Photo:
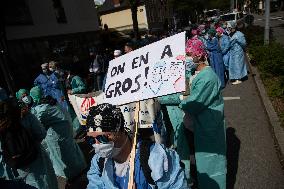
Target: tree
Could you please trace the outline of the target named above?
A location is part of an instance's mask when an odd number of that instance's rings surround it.
[[[130,5],[132,15],[133,27],[134,37],[135,39],[139,39],[140,37],[139,32],[138,21],[137,16],[137,12],[138,4],[139,4],[138,0],[128,0]]]

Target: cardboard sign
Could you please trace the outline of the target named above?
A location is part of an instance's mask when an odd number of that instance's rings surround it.
[[[86,125],[86,121],[90,107],[95,106],[104,102],[104,95],[102,92],[99,92],[95,93],[84,94],[72,95],[68,95],[69,99],[70,102],[73,107],[77,117],[81,125]]]
[[[82,94],[76,95],[68,95],[70,103],[72,105],[81,125],[86,125],[86,121],[90,107],[100,104],[104,103],[104,94],[101,92],[97,93]],[[148,110],[147,104],[149,100],[144,100],[146,101],[141,101],[141,103],[139,115],[139,128],[148,128],[152,127],[152,123],[155,118],[152,118]],[[134,123],[135,103],[132,103],[120,106],[119,107],[124,117],[125,121],[125,127],[132,129],[134,125]]]
[[[181,92],[185,91],[185,62],[177,58],[177,57],[185,55],[185,32],[183,32],[170,37],[169,37],[131,52],[127,54],[110,61],[107,76],[105,88],[105,102],[115,105],[120,105],[165,95]]]
[[[144,100],[140,102],[139,121],[139,128],[149,128],[153,127],[153,123],[156,116],[155,115],[159,109],[160,107],[157,101],[155,101],[152,99],[148,100]],[[136,108],[136,103],[130,103],[128,104],[119,106],[121,111],[123,114],[125,122],[125,127],[129,128],[129,129],[133,130],[134,124],[135,124],[134,120],[134,116]],[[155,106],[153,106],[157,109],[151,110],[151,107],[148,106],[152,103],[155,103]],[[155,114],[151,115],[151,111],[155,112],[153,113]]]

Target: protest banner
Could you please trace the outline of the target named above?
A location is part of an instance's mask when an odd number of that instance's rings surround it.
[[[139,116],[138,124],[139,122],[139,128],[151,128],[153,125],[153,121],[154,123],[155,116],[151,115],[151,111],[152,105],[151,103],[155,103],[154,106],[158,109],[153,110],[155,115],[156,111],[161,107],[159,107],[159,103],[156,101],[150,102],[150,100],[142,100],[144,101],[140,101],[140,109],[138,113],[139,114],[138,118]],[[125,123],[125,125],[124,126],[132,130],[135,123],[134,117],[135,115],[136,107],[136,103],[130,103],[128,104],[119,106],[120,109],[124,117]]]
[[[104,102],[104,95],[100,90],[100,92],[85,94],[68,95],[69,99],[70,102],[73,107],[77,117],[81,125],[86,125],[86,121],[90,107],[95,106]]]
[[[183,32],[172,36],[126,54],[111,61],[110,62],[107,75],[105,89],[105,102],[115,105],[121,105],[156,97],[185,91],[185,63],[176,57],[185,55],[185,32]]]

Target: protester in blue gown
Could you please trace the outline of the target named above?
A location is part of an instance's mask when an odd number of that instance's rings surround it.
[[[31,162],[26,165],[24,164],[19,167],[14,167],[12,172],[16,174],[18,179],[23,180],[27,184],[35,187],[39,189],[58,189],[57,179],[54,171],[52,165],[51,161],[48,156],[48,155],[41,145],[41,141],[45,138],[46,134],[45,130],[41,124],[34,115],[31,114],[25,109],[14,107],[9,103],[5,102],[0,104],[0,127],[1,139],[8,135],[3,134],[9,132],[9,133],[19,131],[19,127],[23,127],[30,133],[35,145],[36,149],[36,154],[35,159],[32,159]],[[9,176],[5,179],[10,179]],[[0,149],[1,152],[4,149]],[[18,185],[22,185],[19,182]]]
[[[225,87],[225,82],[224,71],[225,73],[223,59],[220,47],[218,41],[219,40],[215,37],[216,33],[216,30],[211,28],[208,32],[209,38],[207,41],[207,43],[206,47],[209,52],[210,65],[215,72],[218,76],[221,82],[222,89],[223,88]]]
[[[62,91],[60,83],[58,77],[57,79],[56,73],[51,72],[49,69],[49,64],[47,63],[41,64],[42,72],[35,80],[34,83],[35,86],[39,86],[40,87],[42,91],[44,96],[50,96],[55,99],[56,99],[60,106],[66,110],[68,110],[67,102],[66,102],[63,91]]]
[[[73,138],[73,133],[70,118],[64,111],[62,111],[61,107],[55,104],[48,104],[42,96],[41,91],[39,87],[35,87],[31,89],[30,94],[34,102],[31,112],[36,116],[43,125],[47,131],[47,135],[45,140],[47,147],[56,175],[69,179],[71,179],[79,175],[86,167],[86,163],[82,153],[79,147],[76,142]]]
[[[181,102],[179,106],[182,109],[186,112],[189,113],[193,121],[195,155],[197,170],[198,189],[226,189],[226,146],[224,112],[224,102],[221,93],[221,84],[220,80],[212,68],[204,63],[206,54],[205,51],[197,56],[193,56],[194,64],[192,64],[192,69],[194,69],[198,72],[192,82],[190,93],[190,95]],[[194,48],[189,49],[194,52]]]
[[[229,22],[227,25],[230,36],[231,37],[230,42],[230,50],[229,69],[229,76],[230,80],[233,80],[232,84],[239,84],[243,82],[240,80],[247,76],[247,71],[245,55],[246,41],[243,33],[239,31],[236,30],[236,22]]]
[[[91,166],[87,175],[89,182],[87,189],[124,189],[128,188],[129,176],[129,166],[130,154],[132,146],[132,136],[130,132],[124,128],[124,119],[120,109],[108,104],[101,104],[91,108],[87,121],[87,125],[89,128],[89,136],[93,137],[94,142],[93,146],[96,153],[91,162]],[[139,141],[134,162],[134,184],[136,189],[149,189],[153,188],[166,189],[176,188],[174,189],[189,188],[186,183],[184,172],[180,165],[179,157],[175,151],[165,148],[163,144],[154,143],[149,141],[141,140]],[[145,137],[142,133],[140,137]]]
[[[230,46],[230,37],[224,34],[225,30],[222,28],[220,27],[216,29],[218,38],[219,38],[219,42],[221,50],[223,56],[223,60],[224,64],[226,70],[228,70],[229,64],[230,52],[229,54]]]

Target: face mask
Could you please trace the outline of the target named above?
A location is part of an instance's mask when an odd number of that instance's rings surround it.
[[[207,34],[203,37],[207,40],[209,38]]]
[[[107,143],[93,144],[93,146],[95,149],[95,153],[99,155],[100,157],[107,158],[115,157],[115,156],[119,155],[119,154],[127,142],[128,138],[126,137],[124,142],[122,146],[118,148],[114,147],[114,142],[112,141]]]
[[[230,34],[232,32],[228,29],[226,30],[227,34]]]
[[[104,158],[108,158],[112,157],[114,147],[114,143],[112,141],[110,142],[104,144],[104,143],[97,144],[93,144],[94,150],[95,148],[95,153],[99,155],[100,157]]]
[[[51,72],[54,72],[56,70],[53,68],[49,68],[50,73]]]
[[[25,104],[29,104],[33,101],[32,100],[30,96],[26,96],[22,98],[22,100]]]
[[[186,61],[186,69],[187,71],[191,71],[197,68],[198,64],[196,64],[194,63],[192,58],[187,58]]]

